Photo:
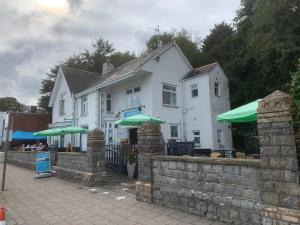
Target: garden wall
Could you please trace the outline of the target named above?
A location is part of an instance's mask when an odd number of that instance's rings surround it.
[[[61,153],[57,153],[57,158],[56,175],[57,177],[73,181],[87,185],[92,186],[106,182],[105,158],[105,154],[104,135],[102,131],[96,129],[88,134],[88,148],[86,153],[75,153],[69,152]]]
[[[262,177],[260,167],[260,162],[256,160],[213,159],[197,157],[190,157],[162,156],[160,157],[153,157],[153,202],[192,213],[197,215],[204,216],[210,219],[217,220],[224,222],[232,222],[242,224],[261,224],[261,219],[262,197],[261,193],[262,183]]]
[[[12,164],[26,168],[35,170],[35,167],[36,155],[38,152],[31,152],[24,151],[26,152],[20,151],[9,151],[7,157],[7,161]]]
[[[163,151],[159,148],[161,135],[159,125],[151,125],[146,123],[140,127],[138,144],[139,150],[139,179],[136,184],[136,199],[140,201],[155,203],[189,212],[196,215],[205,216],[210,219],[225,222],[226,224],[241,225],[300,225],[300,200],[299,171],[292,118],[292,103],[290,96],[280,91],[276,91],[259,102],[258,113],[258,131],[261,150],[261,160],[218,159],[186,156],[163,156]]]

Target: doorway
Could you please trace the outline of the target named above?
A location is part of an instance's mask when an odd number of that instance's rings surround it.
[[[136,145],[138,141],[137,138],[137,132],[138,128],[130,128],[129,131],[129,144],[134,145]]]

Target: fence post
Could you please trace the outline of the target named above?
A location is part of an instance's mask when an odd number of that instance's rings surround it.
[[[136,183],[136,199],[140,201],[151,203],[152,201],[152,164],[151,157],[155,155],[160,155],[164,154],[164,148],[163,137],[161,131],[160,125],[157,125],[150,122],[145,122],[138,130],[138,180]]]
[[[292,120],[292,102],[289,95],[280,91],[276,91],[271,94],[260,101],[258,109],[258,131],[261,150],[262,184],[262,199],[265,205],[264,209],[262,210],[263,224],[273,225],[274,224],[287,224],[290,222],[295,222],[292,224],[298,224],[300,221],[300,212],[299,214],[300,204],[299,171],[296,150],[294,130]],[[297,210],[296,214],[292,213],[296,212],[292,210]]]
[[[92,177],[91,182],[96,184],[103,183],[106,179],[105,158],[105,142],[104,133],[99,129],[95,129],[88,134],[87,153],[87,164],[88,171],[92,173]]]

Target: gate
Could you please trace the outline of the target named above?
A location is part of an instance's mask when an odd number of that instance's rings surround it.
[[[134,145],[107,145],[106,147],[105,156],[105,160],[106,166],[121,174],[127,175],[127,165],[128,159],[132,158],[132,153],[136,154],[135,155],[136,160],[136,169],[137,167],[137,147]]]

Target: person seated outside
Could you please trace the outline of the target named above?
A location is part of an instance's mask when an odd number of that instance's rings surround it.
[[[45,148],[44,147],[43,143],[40,142],[37,149],[39,151],[41,151]]]

